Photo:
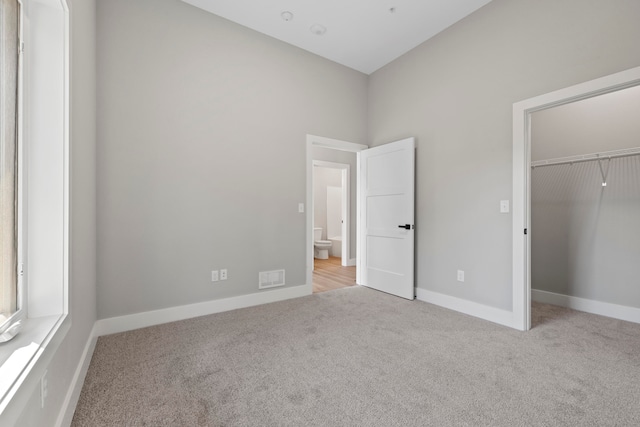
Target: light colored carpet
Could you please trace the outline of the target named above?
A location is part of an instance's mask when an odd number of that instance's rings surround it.
[[[640,426],[640,325],[547,305],[534,305],[534,328],[528,332],[520,332],[418,301],[411,302],[358,286],[282,302],[212,315],[99,338],[73,421],[73,426],[566,426]]]

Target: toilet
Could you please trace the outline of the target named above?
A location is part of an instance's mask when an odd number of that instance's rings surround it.
[[[314,227],[314,258],[321,259],[329,259],[329,250],[332,246],[332,242],[327,240],[321,240],[322,236],[322,227]]]

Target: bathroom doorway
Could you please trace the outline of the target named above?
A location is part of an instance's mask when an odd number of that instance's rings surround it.
[[[350,212],[350,189],[351,169],[350,164],[313,160],[313,213],[314,231],[321,233],[320,237],[314,235],[314,242],[319,240],[327,243],[326,247],[330,256],[339,258],[342,266],[349,266],[350,226],[349,222]],[[324,256],[318,256],[318,249],[314,253],[314,259],[320,258],[324,259]]]
[[[357,245],[358,213],[357,190],[358,186],[357,167],[358,152],[368,148],[368,146],[314,135],[307,135],[307,187],[306,198],[307,214],[306,219],[307,241],[307,277],[306,282],[309,294],[320,291],[336,289],[358,283],[359,274],[357,263],[359,249]],[[323,260],[315,259],[314,228],[317,228],[314,217],[314,169],[316,169],[314,162],[320,166],[337,166],[340,171],[345,170],[344,165],[348,165],[346,182],[348,182],[346,193],[341,193],[346,200],[344,204],[346,211],[343,216],[345,230],[342,231],[342,248],[340,256]],[[321,240],[335,236],[327,236],[326,229],[321,232]],[[319,283],[314,291],[314,282]],[[316,269],[316,260],[319,262]]]
[[[351,165],[347,163],[330,162],[321,160],[313,160],[313,193],[312,202],[314,243],[313,276],[313,293],[322,292],[355,285],[355,266],[350,261],[350,214],[351,208],[350,204]]]

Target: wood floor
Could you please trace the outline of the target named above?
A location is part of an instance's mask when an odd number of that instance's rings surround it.
[[[355,285],[356,271],[355,266],[351,267],[345,267],[341,266],[341,259],[337,257],[330,257],[326,260],[318,259],[314,259],[313,284],[313,293],[323,292],[342,288]]]

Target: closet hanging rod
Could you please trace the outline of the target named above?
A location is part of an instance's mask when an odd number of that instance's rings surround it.
[[[635,149],[623,150],[618,150],[621,152],[615,152],[603,153],[594,155],[584,156],[573,158],[567,158],[561,159],[536,161],[531,163],[532,168],[548,166],[578,163],[603,160],[609,160],[617,158],[636,156],[640,155],[640,147]]]

